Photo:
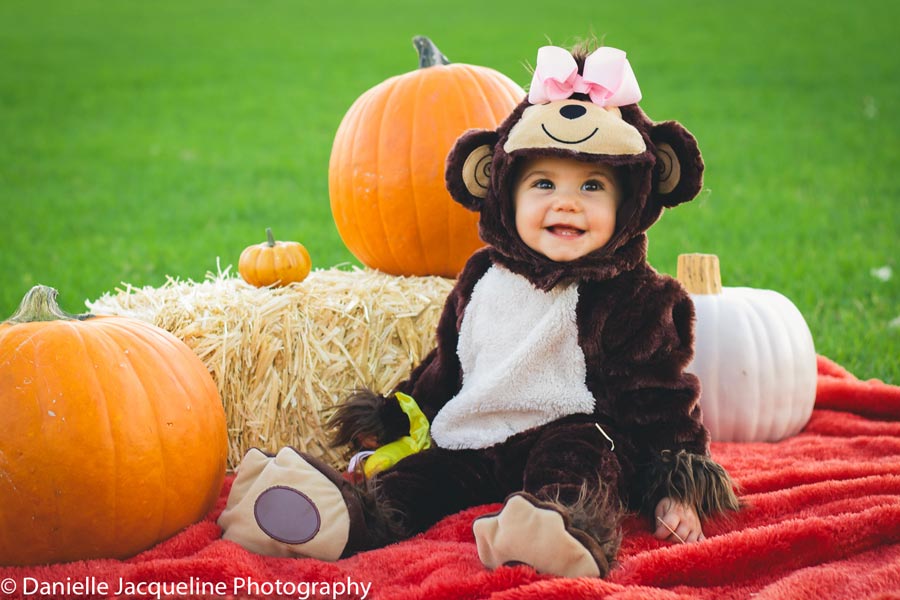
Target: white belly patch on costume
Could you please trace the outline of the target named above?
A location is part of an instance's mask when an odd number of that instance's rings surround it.
[[[579,345],[576,321],[577,284],[560,285],[548,292],[537,289],[526,278],[494,265],[476,284],[464,314],[457,347],[463,374],[461,391],[441,409],[433,420],[431,433],[438,446],[450,449],[472,449],[485,448],[504,441],[511,436],[571,414],[588,414],[593,412],[595,400],[585,384],[586,368],[584,355]]]

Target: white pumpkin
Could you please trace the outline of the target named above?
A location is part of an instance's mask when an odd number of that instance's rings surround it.
[[[811,333],[801,313],[789,299],[775,291],[743,287],[721,288],[718,258],[713,255],[679,255],[677,277],[691,294],[696,310],[695,356],[687,370],[697,375],[702,385],[700,404],[703,412],[703,420],[714,441],[775,441],[797,434],[809,421],[814,405],[817,380],[816,354]]]

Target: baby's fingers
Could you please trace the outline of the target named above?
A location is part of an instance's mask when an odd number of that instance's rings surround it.
[[[656,538],[674,543],[691,543],[703,540],[705,538],[700,527],[693,527],[689,520],[680,520],[676,523],[669,522],[660,517],[657,517],[658,526],[654,534]]]
[[[659,539],[667,541],[684,543],[685,539],[679,534],[678,529],[683,525],[678,521],[670,523],[657,515],[657,528],[654,533],[654,536]]]

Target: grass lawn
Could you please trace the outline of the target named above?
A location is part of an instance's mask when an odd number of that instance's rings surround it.
[[[549,40],[564,45],[591,32],[627,52],[644,92],[644,111],[657,120],[678,119],[698,137],[707,165],[705,188],[697,200],[668,214],[650,231],[650,263],[671,274],[679,252],[711,252],[721,256],[724,285],[776,289],[793,300],[809,322],[818,350],[861,376],[900,384],[900,111],[900,64],[897,35],[900,4],[890,1],[841,2],[762,0],[747,4],[713,1],[578,2],[550,9],[546,2],[456,0],[451,3],[345,1],[337,4],[307,0],[204,0],[144,2],[5,0],[0,5],[0,315],[11,315],[23,293],[38,282],[60,288],[63,307],[74,312],[122,282],[159,286],[170,276],[200,279],[218,264],[235,264],[243,247],[263,240],[265,227],[272,225],[278,238],[303,241],[318,268],[353,262],[331,222],[326,169],[333,136],[345,111],[359,94],[388,77],[414,69],[413,34],[428,34],[453,61],[492,66],[525,86],[537,47]]]

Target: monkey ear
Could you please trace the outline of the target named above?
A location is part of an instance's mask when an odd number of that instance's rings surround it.
[[[704,166],[696,140],[683,126],[673,120],[655,125],[651,132],[651,139],[655,146],[655,154],[657,159],[654,176],[655,192],[658,199],[663,206],[672,207],[692,199],[698,194],[702,187],[702,177]]]
[[[480,211],[490,185],[491,166],[494,147],[498,140],[498,132],[487,130],[469,130],[458,139],[447,158],[445,176],[446,186],[454,200],[468,209],[476,212]]]

